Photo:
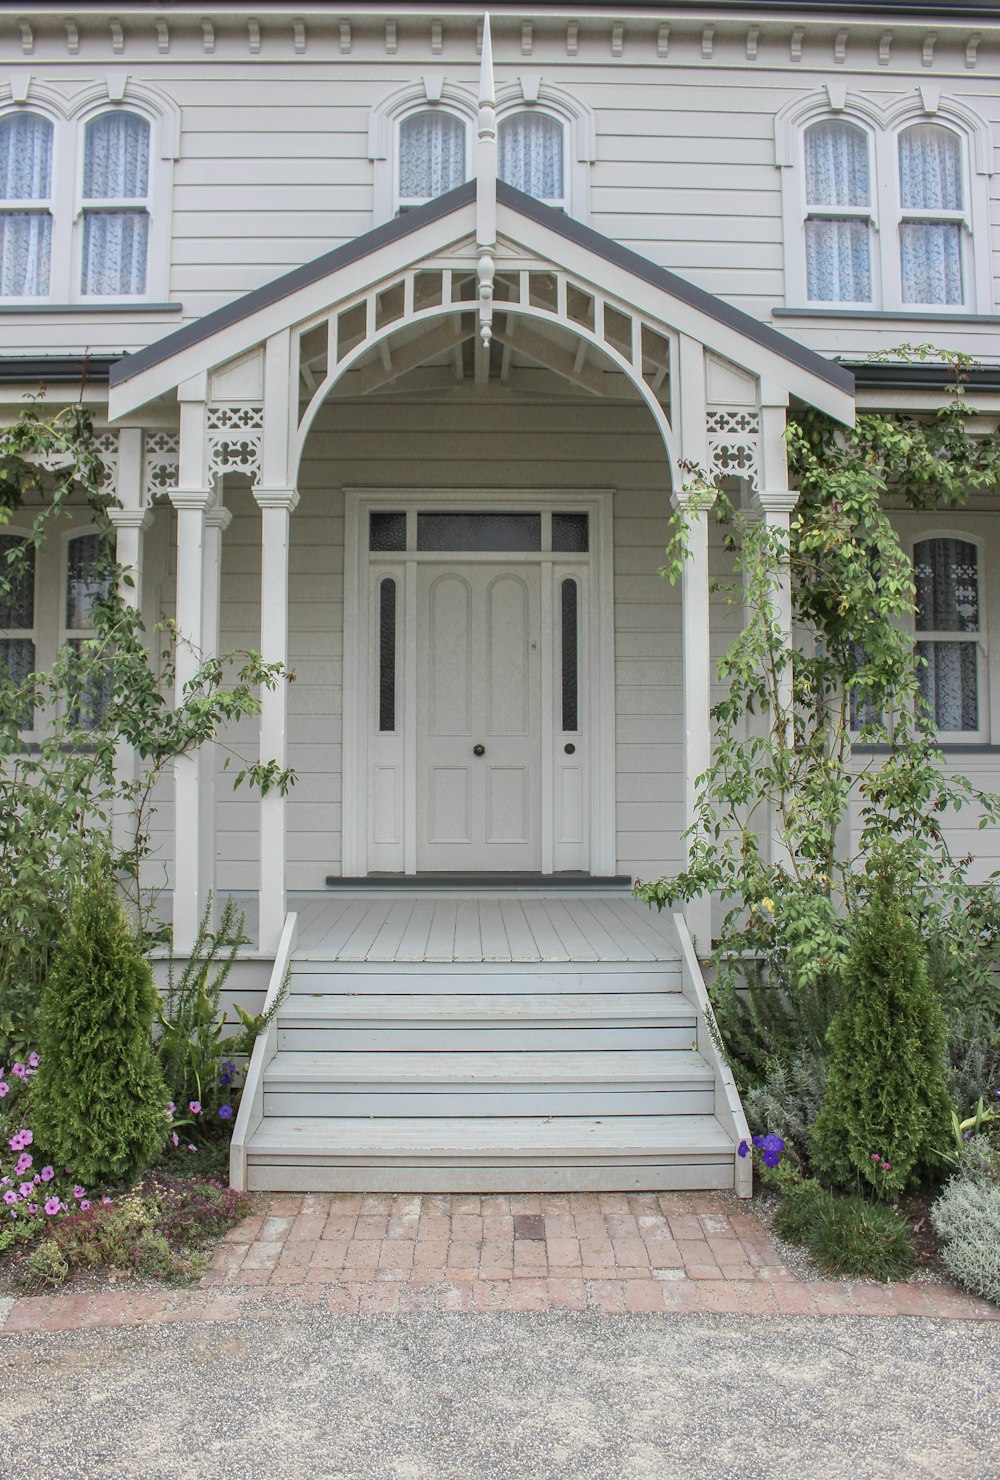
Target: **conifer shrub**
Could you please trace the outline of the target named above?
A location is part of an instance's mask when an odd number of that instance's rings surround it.
[[[810,1151],[813,1170],[829,1185],[852,1191],[867,1183],[881,1195],[890,1198],[927,1175],[939,1173],[940,1161],[934,1150],[948,1143],[951,1112],[944,1071],[946,1026],[941,1001],[930,982],[919,932],[903,904],[901,862],[890,845],[883,845],[873,859],[869,894],[855,921],[854,934],[843,972],[842,1001],[829,1030],[830,1064],[824,1101],[812,1133]]]
[[[127,1181],[151,1163],[163,1148],[166,1132],[165,1110],[167,1095],[153,1048],[152,1026],[158,1000],[149,964],[143,956],[112,879],[96,866],[89,872],[72,901],[40,1003],[40,1067],[31,1087],[31,1107],[38,1146],[55,1165],[73,1168],[74,1175],[90,1184]]]

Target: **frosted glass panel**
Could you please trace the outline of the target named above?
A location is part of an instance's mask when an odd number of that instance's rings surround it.
[[[396,620],[397,588],[395,579],[383,579],[379,588],[379,732],[393,732],[396,727]]]
[[[402,512],[372,512],[370,516],[370,529],[369,548],[373,551],[403,551],[406,547],[406,515]]]
[[[579,664],[578,603],[578,588],[575,580],[567,579],[562,582],[561,594],[562,731],[575,732],[578,728],[578,668]]]
[[[419,513],[417,528],[417,549],[421,551],[538,551],[541,547],[541,514],[519,513]]]
[[[565,514],[557,513],[552,515],[552,551],[584,553],[589,550],[589,524],[587,514]]]

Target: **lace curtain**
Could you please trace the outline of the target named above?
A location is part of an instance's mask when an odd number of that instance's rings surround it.
[[[978,553],[976,545],[963,540],[941,538],[918,543],[913,553],[916,590],[916,632],[978,634],[980,625],[979,608]],[[976,641],[917,641],[916,652],[922,661],[920,688],[937,728],[942,731],[974,731],[978,729],[978,658]]]
[[[135,207],[125,210],[85,210],[84,223],[82,290],[84,294],[113,295],[133,295],[145,293],[149,219],[145,209]],[[87,126],[84,165],[84,200],[144,200],[148,192],[149,150],[149,125],[142,117],[126,112],[114,112],[101,115]]]
[[[0,567],[6,574],[10,569],[7,558],[10,551],[19,546],[27,546],[24,552],[25,560],[17,579],[11,582],[11,589],[0,597],[0,630],[15,631],[30,631],[34,626],[34,548],[19,536],[3,535],[0,539]],[[0,637],[0,672],[19,685],[35,670],[35,644],[31,637]],[[30,715],[25,717],[23,728],[31,728],[33,720]]]
[[[900,200],[904,211],[961,211],[963,206],[962,153],[959,138],[949,130],[933,125],[917,125],[899,135]],[[911,303],[961,304],[964,300],[961,225],[953,221],[902,221],[900,247],[903,301]]]
[[[870,302],[872,294],[870,230],[867,217],[826,217],[811,215],[806,222],[807,296],[812,301],[847,302]],[[825,120],[810,127],[805,134],[805,165],[806,199],[808,207],[868,207],[871,189],[868,139],[862,130],[841,120]]]
[[[66,575],[66,627],[72,632],[84,632],[94,626],[94,605],[108,594],[110,584],[101,538],[97,533],[75,537],[68,545]],[[75,723],[90,729],[101,721],[110,695],[110,676],[95,667],[87,675],[72,716]],[[67,646],[78,651],[86,638],[69,638]]]
[[[16,113],[0,122],[0,199],[11,201],[47,201],[51,192],[51,176],[53,128],[47,120],[31,113]],[[51,216],[47,210],[21,211],[2,210],[0,214],[0,296],[42,296],[48,293],[51,253]]]
[[[450,114],[437,111],[423,111],[404,119],[400,127],[399,170],[399,198],[404,201],[436,198],[464,182],[466,174],[466,129],[461,120]]]
[[[499,126],[498,176],[508,184],[537,199],[562,201],[564,195],[563,146],[563,129],[560,123],[547,115],[534,112],[521,112],[503,120]]]

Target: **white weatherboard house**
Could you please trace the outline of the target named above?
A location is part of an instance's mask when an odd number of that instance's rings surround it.
[[[96,414],[120,547],[148,626],[168,614],[184,634],[179,684],[202,654],[253,646],[294,672],[232,743],[297,771],[289,796],[235,793],[211,750],[183,760],[158,804],[150,886],[166,885],[179,953],[189,947],[210,890],[244,898],[256,937],[236,995],[275,992],[291,962],[292,990],[254,1055],[234,1144],[233,1177],[250,1187],[443,1190],[718,1187],[747,1191],[742,1110],[704,1022],[704,986],[694,951],[711,937],[706,903],[673,920],[633,903],[631,881],[675,870],[709,746],[713,667],[740,615],[709,595],[725,559],[704,510],[694,513],[682,585],[659,578],[671,505],[683,504],[689,463],[739,481],[746,501],[780,529],[794,507],[782,437],[789,405],[813,406],[850,425],[858,407],[934,408],[943,377],[932,365],[860,364],[871,352],[927,340],[978,357],[968,397],[989,430],[1000,406],[997,294],[1000,7],[951,3],[593,5],[477,8],[264,4],[0,5],[0,375],[8,419],[42,383],[52,406],[81,396]],[[899,515],[934,592],[919,615],[947,761],[991,786],[1000,733],[1000,559],[994,514],[977,502],[950,516]],[[27,672],[86,629],[94,539],[82,518],[37,555],[34,591],[6,615],[2,654]],[[975,841],[986,872],[996,838]]]

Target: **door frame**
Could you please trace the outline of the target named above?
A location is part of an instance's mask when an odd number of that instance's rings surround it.
[[[590,538],[586,652],[588,656],[587,699],[589,734],[589,873],[600,876],[615,873],[615,778],[613,489],[480,489],[461,491],[432,488],[345,487],[342,799],[342,875],[362,878],[369,873],[374,820],[370,769],[374,760],[371,737],[377,677],[374,598],[368,535],[370,513],[379,510],[474,510],[478,507],[528,512],[585,511],[589,516]],[[397,753],[393,760],[399,796],[394,818],[405,874],[416,874],[416,643],[417,625],[416,560],[394,555],[386,561],[406,573],[402,594],[397,592],[397,673],[402,673],[402,712]],[[555,785],[552,660],[550,643],[543,643],[541,735],[542,873],[553,873]],[[552,631],[551,601],[553,560],[541,555],[543,628]],[[509,559],[524,559],[523,552],[511,552]]]

